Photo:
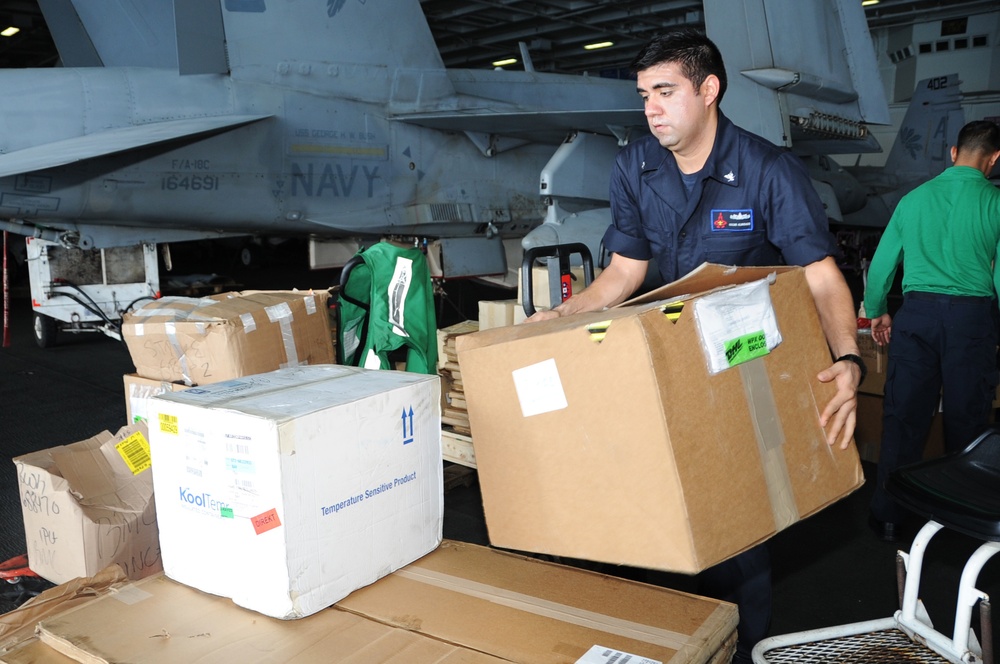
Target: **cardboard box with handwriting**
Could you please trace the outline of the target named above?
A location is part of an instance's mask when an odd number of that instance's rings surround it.
[[[114,435],[107,431],[79,442],[33,452],[15,458],[29,564],[35,573],[54,583],[62,583],[80,577],[90,577],[111,564],[119,564],[130,578],[137,579],[162,570],[155,510],[149,448],[146,425],[139,423],[121,429]]]

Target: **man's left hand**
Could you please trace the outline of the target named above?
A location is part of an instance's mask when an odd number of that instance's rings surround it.
[[[825,407],[820,417],[820,423],[826,431],[827,443],[832,446],[839,442],[840,449],[846,449],[852,440],[856,424],[857,396],[857,388],[861,378],[860,368],[852,362],[838,362],[819,373],[817,377],[820,382],[826,383],[834,381],[837,387],[837,392]]]

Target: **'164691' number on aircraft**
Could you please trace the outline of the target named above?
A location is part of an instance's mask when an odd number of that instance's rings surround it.
[[[161,182],[161,190],[175,191],[176,190],[199,191],[211,191],[219,189],[219,180],[217,176],[203,175],[171,175],[163,178]]]

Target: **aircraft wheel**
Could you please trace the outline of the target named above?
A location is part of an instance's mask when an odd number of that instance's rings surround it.
[[[58,328],[56,320],[48,316],[34,312],[34,334],[36,342],[40,348],[48,348],[54,346],[56,343]]]
[[[262,263],[262,251],[261,247],[252,243],[247,243],[240,249],[239,259],[240,265],[245,268],[254,268],[259,267]]]

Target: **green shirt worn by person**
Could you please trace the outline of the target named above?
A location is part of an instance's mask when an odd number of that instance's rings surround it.
[[[866,315],[873,319],[887,313],[887,295],[893,283],[897,269],[905,256],[906,263],[902,281],[903,292],[918,291],[963,296],[991,296],[1000,291],[1000,274],[996,260],[1000,238],[1000,191],[978,169],[968,166],[953,166],[903,197],[897,206],[879,243],[869,269],[864,303]]]

